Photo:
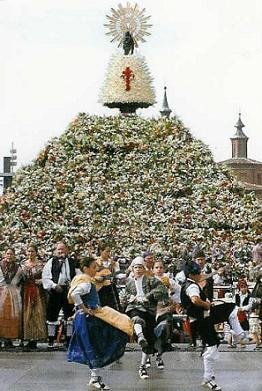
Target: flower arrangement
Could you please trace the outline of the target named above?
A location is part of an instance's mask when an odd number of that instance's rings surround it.
[[[132,105],[138,108],[148,107],[155,103],[155,94],[152,85],[152,78],[144,58],[138,55],[124,55],[119,53],[113,55],[108,67],[105,80],[101,90],[99,101],[104,105],[111,108],[121,108],[121,105],[126,104]]]
[[[177,259],[186,246],[192,246],[196,238],[202,237],[208,249],[219,237],[226,249],[244,241],[252,242],[261,230],[261,214],[258,203],[253,193],[247,193],[231,176],[228,169],[215,163],[207,146],[193,137],[178,118],[145,119],[135,116],[98,117],[80,113],[59,138],[52,139],[31,164],[19,170],[14,177],[13,187],[0,198],[0,251],[11,245],[21,252],[26,244],[33,241],[40,247],[43,256],[50,256],[55,241],[66,240],[74,253],[82,255],[89,250],[93,251],[101,239],[111,243],[116,254],[131,257],[146,249],[150,249],[161,256]]]

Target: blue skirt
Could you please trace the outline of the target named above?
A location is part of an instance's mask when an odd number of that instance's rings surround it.
[[[110,364],[122,357],[125,351],[126,344],[128,341],[128,335],[105,322],[93,316],[86,317],[86,315],[82,313],[77,313],[74,320],[74,328],[67,355],[69,361],[88,365],[91,369],[96,368],[100,368]]]

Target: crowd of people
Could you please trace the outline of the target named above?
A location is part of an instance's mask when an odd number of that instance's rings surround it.
[[[252,278],[255,286],[251,293],[248,289],[250,275],[241,275],[236,284],[236,292],[232,297],[232,291],[227,291],[228,285],[233,286],[232,266],[219,262],[220,252],[218,247],[213,249],[213,258],[210,263],[200,243],[197,243],[185,260],[183,265],[175,270],[149,251],[137,256],[128,264],[121,262],[121,258],[112,257],[111,248],[106,244],[100,244],[97,255],[84,256],[80,261],[71,257],[66,243],[58,242],[55,246],[53,256],[45,262],[39,256],[35,244],[28,244],[24,261],[18,262],[13,248],[6,249],[0,262],[0,338],[5,348],[12,348],[14,340],[20,340],[26,350],[36,349],[39,341],[48,341],[48,349],[53,349],[57,340],[63,335],[64,343],[68,349],[68,360],[87,364],[91,370],[90,386],[99,389],[110,389],[103,383],[99,369],[118,359],[124,354],[126,342],[136,340],[142,351],[139,373],[141,379],[148,379],[153,354],[156,359],[156,367],[160,370],[164,369],[163,353],[172,349],[175,329],[178,333],[182,330],[190,335],[192,346],[195,348],[199,339],[203,347],[204,374],[202,386],[218,391],[222,389],[215,382],[214,366],[219,342],[218,325],[222,324],[227,332],[227,342],[230,347],[235,347],[237,343],[244,347],[247,342],[256,344],[257,349],[261,347],[261,288],[262,246],[259,240],[253,248],[251,263],[254,267]],[[218,288],[214,296],[214,286]]]

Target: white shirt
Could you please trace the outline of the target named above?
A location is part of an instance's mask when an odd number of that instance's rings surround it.
[[[193,284],[190,284],[187,288],[185,292],[187,296],[191,297],[196,296],[200,297],[200,291],[199,287],[193,280],[189,279],[188,280],[193,282]]]
[[[188,278],[188,280],[193,282],[193,284],[190,284],[187,288],[185,292],[190,298],[194,296],[200,297],[200,289],[198,285],[192,280]],[[209,316],[210,310],[204,310],[204,317],[205,317]],[[190,319],[191,321],[196,320],[192,317],[190,317]]]
[[[89,282],[83,282],[85,283],[81,283],[77,286],[71,291],[71,296],[76,306],[82,304],[83,302],[81,296],[82,296],[89,293],[91,289],[91,283]]]
[[[247,305],[243,306],[243,303],[245,299],[248,295],[248,293],[244,294],[239,293],[240,300],[240,304],[239,307],[240,307],[245,311],[250,311],[252,307],[254,301],[250,296],[249,300],[249,303]]]
[[[143,281],[143,275],[142,277],[136,278],[134,278],[137,294],[137,296],[142,297],[146,296],[145,295],[143,291],[142,283]]]
[[[52,264],[53,258],[51,258],[45,265],[42,272],[42,279],[43,287],[44,289],[49,290],[53,289],[58,285],[64,285],[69,281],[71,281],[70,270],[68,259],[63,260],[63,264],[59,275],[58,283],[53,282],[52,271]],[[79,269],[76,269],[76,274],[80,274],[81,273]]]

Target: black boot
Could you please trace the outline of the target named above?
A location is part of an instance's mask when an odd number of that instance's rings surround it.
[[[28,348],[33,350],[37,349],[37,341],[34,340],[30,340],[27,346],[28,346]]]
[[[54,343],[55,337],[53,336],[49,336],[48,339],[48,348],[51,349],[54,347]]]
[[[14,348],[15,346],[13,344],[12,340],[7,339],[7,340],[4,341],[4,347],[7,348]]]

